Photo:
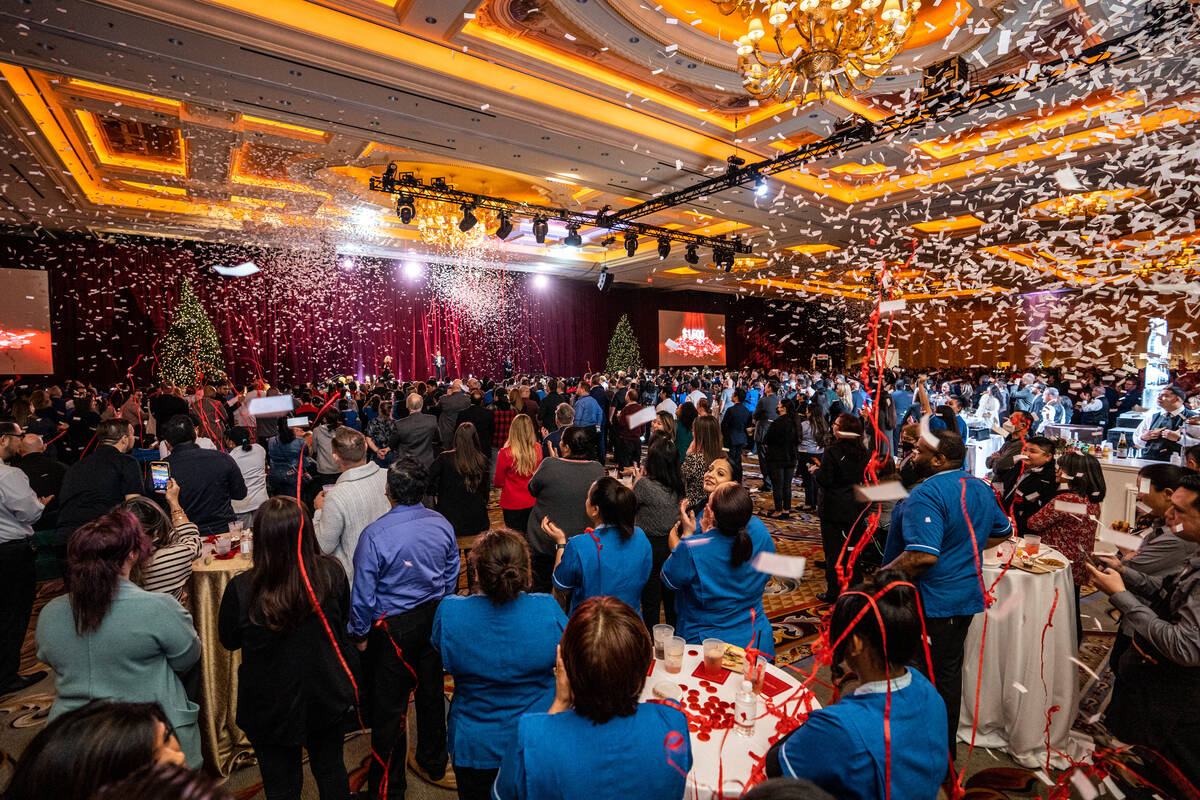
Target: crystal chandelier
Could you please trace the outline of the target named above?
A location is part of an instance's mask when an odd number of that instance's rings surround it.
[[[883,75],[910,36],[921,0],[795,0],[791,3],[765,0],[712,0],[724,15],[739,14],[748,21],[747,33],[737,39],[738,69],[748,93],[756,99],[774,98],[782,102],[794,97],[802,100],[814,91],[822,101],[828,93],[844,96],[867,88],[873,79]],[[765,12],[770,37],[761,18]]]
[[[472,210],[478,221],[467,231],[461,230],[462,211],[455,205],[435,200],[416,198],[414,220],[423,243],[439,249],[449,251],[459,251],[477,249],[487,246],[492,240],[487,230],[495,228],[497,223],[494,213],[484,209]]]

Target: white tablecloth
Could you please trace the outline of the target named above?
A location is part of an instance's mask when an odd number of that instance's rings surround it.
[[[770,739],[775,735],[778,716],[761,716],[767,712],[761,696],[757,708],[762,719],[757,720],[753,734],[747,737],[730,730],[727,737],[724,729],[713,730],[709,741],[700,741],[695,733],[690,733],[693,766],[687,778],[686,800],[707,800],[721,796],[717,791],[718,775],[723,765],[724,797],[739,797],[756,762],[755,756],[762,758],[770,746]],[[643,701],[653,698],[653,687],[661,681],[700,690],[700,703],[713,696],[700,686],[700,679],[692,675],[702,661],[700,644],[689,644],[685,651],[682,669],[678,674],[667,674],[663,661],[655,661],[652,673],[647,678],[641,697]],[[774,696],[772,702],[778,704],[793,694],[799,683],[794,677],[772,665],[767,665],[767,671],[787,684],[789,689]],[[735,672],[717,687],[716,697],[733,703],[743,677]],[[793,713],[799,706],[817,710],[822,706],[811,693],[806,690],[797,699],[787,704],[787,713]]]
[[[969,743],[971,739],[985,613],[988,617],[978,704],[979,722],[975,736],[975,746],[1006,750],[1019,764],[1031,768],[1045,765],[1047,711],[1057,705],[1050,727],[1050,746],[1076,757],[1078,753],[1068,735],[1077,710],[1078,681],[1077,666],[1070,659],[1076,656],[1074,590],[1069,566],[1048,574],[1037,575],[1010,568],[994,589],[996,601],[988,611],[975,616],[966,639],[958,739]],[[1002,571],[1000,567],[984,565],[984,583],[990,587]],[[1046,555],[1064,562],[1068,559],[1050,548],[1042,549]],[[1068,766],[1066,760],[1056,757],[1050,763],[1058,769]],[[1050,628],[1045,626],[1055,606]]]

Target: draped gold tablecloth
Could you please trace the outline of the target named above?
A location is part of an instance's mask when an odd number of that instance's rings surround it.
[[[224,777],[231,773],[238,761],[252,757],[252,749],[248,740],[236,723],[238,671],[241,661],[241,651],[230,652],[220,644],[218,632],[218,614],[224,590],[233,577],[251,566],[252,561],[239,555],[229,560],[210,559],[207,565],[204,557],[195,561],[189,588],[190,605],[196,629],[202,644],[200,687],[198,702],[203,755],[207,768]]]

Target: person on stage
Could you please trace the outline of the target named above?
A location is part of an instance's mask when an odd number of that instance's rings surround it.
[[[440,350],[436,348],[434,358],[434,365],[436,378],[439,384],[445,381],[446,375],[446,364],[445,359]]]

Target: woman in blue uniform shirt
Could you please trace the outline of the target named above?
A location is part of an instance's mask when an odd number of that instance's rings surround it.
[[[589,490],[585,510],[594,527],[593,531],[570,538],[546,516],[543,520],[543,528],[556,542],[556,562],[552,577],[555,588],[572,594],[568,613],[573,614],[580,604],[589,597],[600,595],[613,596],[634,607],[639,607],[642,592],[650,574],[652,563],[652,548],[643,530],[635,526],[636,498],[633,492],[613,477],[604,477],[593,483]]]
[[[686,776],[692,765],[687,719],[680,710],[666,704],[637,702],[652,660],[652,647],[648,631],[634,608],[615,598],[600,596],[584,600],[568,623],[559,646],[555,698],[547,713],[529,713],[521,717],[492,790],[495,800],[577,800],[581,798],[680,798],[684,795]]]
[[[944,730],[932,721],[942,720],[946,711],[941,696],[921,673],[905,666],[921,644],[922,626],[913,585],[902,582],[882,591],[894,582],[907,580],[896,570],[884,570],[840,597],[832,612],[829,634],[834,650],[835,671],[844,663],[850,669],[841,680],[858,679],[858,688],[834,704],[813,712],[802,726],[769,750],[766,759],[767,775],[806,778],[842,800],[883,800],[888,797],[910,800],[935,800],[948,768]],[[886,786],[888,758],[884,724],[890,689],[891,793]],[[878,614],[867,606],[873,596]]]
[[[507,743],[511,740],[521,714],[547,709],[554,699],[556,651],[567,620],[556,600],[548,594],[527,594],[531,579],[530,556],[524,537],[509,530],[492,530],[479,535],[469,557],[480,593],[466,597],[449,595],[438,606],[430,642],[442,655],[443,666],[456,682],[448,720],[448,748],[453,762],[460,800],[487,800]]]
[[[744,647],[751,644],[768,658],[774,659],[773,634],[762,603],[763,592],[769,576],[754,569],[749,562],[756,552],[775,552],[775,546],[762,521],[752,515],[753,502],[748,491],[737,483],[727,482],[713,489],[698,526],[688,511],[679,526],[690,533],[682,539],[676,531],[671,532],[672,553],[662,567],[663,584],[676,592],[676,634],[695,644],[711,637]]]

